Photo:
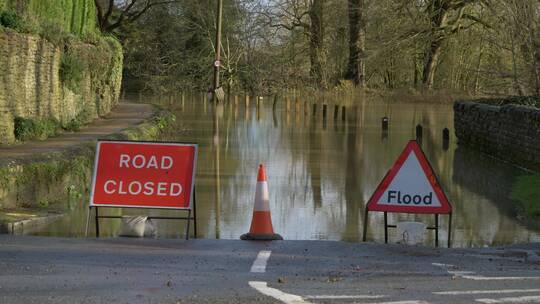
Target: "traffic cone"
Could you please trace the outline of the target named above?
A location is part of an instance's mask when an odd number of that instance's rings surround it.
[[[259,165],[257,183],[255,198],[255,202],[251,225],[249,233],[241,235],[241,240],[284,240],[279,234],[274,233],[271,218],[271,213],[269,207],[269,193],[265,170],[263,164]]]

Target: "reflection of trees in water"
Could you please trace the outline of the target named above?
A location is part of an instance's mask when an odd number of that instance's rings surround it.
[[[515,178],[523,173],[520,169],[486,156],[475,151],[460,147],[455,151],[452,180],[456,185],[451,188],[453,197],[457,197],[455,206],[456,214],[456,228],[464,235],[464,239],[470,240],[467,245],[481,245],[486,244],[493,245],[528,241],[534,234],[522,228],[523,223],[518,222],[516,218],[516,203],[509,198]],[[539,227],[528,227],[534,229]]]
[[[358,106],[357,112],[347,107],[347,127],[322,129],[322,117],[320,104],[317,118],[313,118],[310,103],[307,116],[301,106],[298,112],[293,105],[287,114],[283,105],[278,105],[275,117],[279,120],[276,128],[273,114],[262,115],[259,122],[241,102],[234,109],[226,110],[219,122],[221,150],[220,154],[222,237],[234,237],[247,231],[251,217],[256,177],[256,163],[268,160],[270,193],[275,228],[280,233],[297,238],[326,238],[358,240],[362,227],[363,206],[408,140],[413,138],[416,124],[421,123],[425,126],[423,147],[454,207],[454,231],[456,243],[476,245],[527,240],[529,233],[521,228],[513,218],[514,203],[505,198],[514,173],[498,169],[497,162],[480,166],[476,157],[454,152],[455,138],[451,138],[450,149],[443,152],[441,134],[443,127],[449,127],[453,135],[451,105],[383,103],[378,99],[358,99],[353,102]],[[200,142],[198,179],[200,231],[209,238],[214,233],[215,213],[214,207],[215,197],[213,134],[211,115],[204,113],[203,103],[186,103],[184,111],[179,114],[178,130],[189,126],[190,132],[170,132],[168,140]],[[369,238],[381,241],[383,237],[382,214],[372,213],[370,217]],[[389,214],[389,222],[416,220],[432,224],[433,217],[399,214]],[[390,129],[388,139],[381,140],[380,122],[383,116],[390,117]],[[445,241],[447,224],[444,215],[441,219],[441,244]],[[169,223],[172,232],[181,226]],[[272,104],[265,106],[265,111],[272,111]],[[333,123],[333,117],[329,114],[329,123]],[[349,100],[338,103],[354,104]],[[256,110],[253,104],[249,109]]]

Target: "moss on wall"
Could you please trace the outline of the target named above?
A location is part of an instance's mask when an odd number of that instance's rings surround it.
[[[97,31],[96,10],[95,4],[93,0],[0,0],[0,9],[15,11],[24,17],[28,23],[41,28],[56,25],[62,30],[73,34],[81,38],[91,32]]]
[[[0,143],[9,144],[15,142],[14,123],[16,116],[28,120],[41,121],[51,119],[58,121],[63,128],[83,124],[98,116],[105,115],[119,100],[123,55],[120,43],[113,37],[96,36],[92,44],[84,43],[73,37],[64,41],[61,47],[37,36],[21,34],[10,29],[0,28]]]

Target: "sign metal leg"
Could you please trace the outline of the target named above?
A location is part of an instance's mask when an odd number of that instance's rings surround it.
[[[448,245],[447,243],[449,249],[450,247],[451,249],[451,229],[452,217],[452,213],[449,213],[448,232],[448,241],[447,239]]]
[[[88,235],[89,225],[90,219],[90,215],[92,208],[91,206],[88,207],[87,216],[85,232],[85,237],[89,236]]]
[[[194,238],[197,238],[197,221],[196,204],[197,206],[196,199],[196,189],[194,186],[193,199],[193,217],[194,225],[193,223],[194,229]]]
[[[186,232],[185,239],[188,240],[189,238],[190,225],[191,219],[191,210],[188,210],[188,214],[186,228]]]
[[[369,210],[366,208],[364,216],[363,231],[363,242],[366,242],[367,235],[368,221],[368,216]]]
[[[384,212],[384,232],[385,244],[389,243],[388,242],[388,223],[387,212]]]
[[[435,247],[438,247],[439,245],[439,219],[438,214],[435,214]]]
[[[98,207],[95,207],[95,228],[96,238],[99,238],[99,218]]]

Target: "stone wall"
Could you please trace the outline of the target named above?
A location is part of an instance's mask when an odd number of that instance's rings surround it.
[[[84,123],[100,115],[106,114],[117,103],[120,91],[122,63],[122,52],[120,44],[111,38],[103,38],[95,44],[86,44],[74,39],[61,47],[55,45],[40,37],[18,33],[9,29],[0,27],[0,144],[9,144],[15,142],[14,131],[14,118],[18,116],[29,119],[41,119],[54,118],[64,126],[74,119],[80,119]],[[80,58],[84,65],[82,80],[78,89],[70,89],[62,80],[60,76],[61,60],[68,53],[72,56]]]
[[[525,105],[511,104],[495,105],[501,103],[494,103],[487,100],[481,100],[481,102],[469,101],[456,101],[454,105],[454,112],[455,132],[458,140],[458,144],[468,146],[496,157],[536,171],[540,171],[540,108]]]

